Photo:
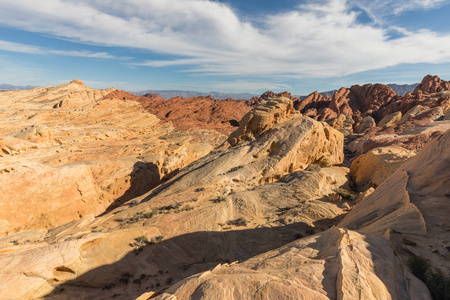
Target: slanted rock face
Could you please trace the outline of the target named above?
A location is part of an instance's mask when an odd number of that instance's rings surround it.
[[[2,230],[12,232],[32,228],[50,228],[68,222],[90,213],[98,214],[104,211],[108,203],[100,204],[98,199],[100,193],[89,168],[84,165],[68,165],[61,167],[50,167],[36,163],[18,164],[3,165],[0,169],[0,180],[3,184],[0,188],[1,197],[6,200],[1,202],[0,220],[6,220],[10,227]]]
[[[234,146],[241,141],[249,140],[257,137],[271,128],[275,125],[280,123],[295,113],[292,100],[285,97],[278,97],[274,98],[271,98],[264,100],[242,118],[238,129],[229,136],[228,141],[231,146]]]
[[[398,123],[402,117],[402,113],[399,111],[388,115],[381,120],[377,125],[379,127],[388,127],[394,125]]]
[[[365,236],[355,232],[343,229],[332,228],[319,234],[293,242],[280,248],[257,256],[240,263],[230,265],[226,264],[218,266],[210,271],[195,275],[172,286],[155,299],[187,299],[199,297],[206,299],[342,299],[411,299],[419,295],[425,299],[431,299],[429,294],[424,284],[410,274],[395,256],[387,238],[380,236]],[[316,277],[312,274],[321,274]]]
[[[450,157],[450,129],[441,136],[432,140],[421,150],[417,156],[411,158],[405,163],[392,175],[388,178],[370,195],[358,205],[340,222],[339,226],[349,228],[356,228],[361,232],[369,234],[382,234],[391,229],[391,239],[395,244],[399,254],[407,260],[409,253],[429,259],[433,266],[447,272],[450,268],[450,261],[434,254],[430,249],[438,249],[449,246],[448,241],[448,228],[450,228],[448,199],[450,183],[450,173],[448,172]],[[411,240],[415,246],[411,249],[404,243],[403,239]]]
[[[407,160],[415,155],[415,151],[408,150],[401,147],[382,147],[373,149],[353,160],[350,168],[352,177],[357,187],[360,191],[364,191],[370,187],[377,187],[387,178],[391,175]]]

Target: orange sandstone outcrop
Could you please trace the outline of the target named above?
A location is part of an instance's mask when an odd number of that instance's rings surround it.
[[[297,114],[293,114],[258,130],[260,134],[251,139],[241,141],[232,147],[225,141],[224,146],[197,160],[181,170],[175,176],[143,195],[135,198],[98,217],[88,215],[76,221],[49,230],[24,232],[0,239],[0,296],[6,298],[14,296],[26,299],[47,295],[51,297],[71,296],[81,299],[93,299],[121,294],[122,298],[133,298],[149,291],[156,291],[197,273],[205,271],[221,263],[245,259],[281,246],[315,230],[321,231],[336,223],[345,210],[340,203],[326,202],[326,196],[347,185],[348,168],[331,166],[343,161],[343,135],[329,126]],[[272,110],[274,115],[278,107],[260,103]],[[292,103],[286,103],[286,107],[292,107]]]
[[[158,124],[159,120],[153,115],[144,110],[138,102],[104,98],[116,92],[114,89],[96,90],[88,88],[78,79],[60,86],[19,91],[0,92],[0,106],[2,117],[0,121],[0,178],[2,183],[0,187],[0,219],[3,225],[0,231],[0,235],[33,228],[49,228],[63,224],[89,214],[99,215],[111,206],[126,201],[144,193],[163,181],[194,160],[206,154],[223,140],[219,134],[205,131],[179,132],[170,126]]]

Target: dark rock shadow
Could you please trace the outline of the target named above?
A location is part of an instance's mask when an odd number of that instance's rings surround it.
[[[111,203],[105,211],[98,216],[102,216],[110,212],[116,208],[122,205],[126,202],[132,199],[140,196],[146,193],[159,185],[174,176],[179,170],[174,171],[167,175],[161,178],[160,172],[158,166],[151,162],[147,162],[139,161],[134,164],[133,170],[130,174],[130,186],[125,192],[122,196],[118,197],[115,201]]]

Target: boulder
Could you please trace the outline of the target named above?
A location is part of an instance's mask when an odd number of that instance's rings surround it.
[[[351,135],[353,132],[353,126],[354,122],[353,119],[346,116],[344,114],[340,114],[337,118],[330,119],[326,121],[330,126],[338,130],[346,136]]]
[[[231,146],[235,146],[238,142],[256,138],[277,124],[281,123],[291,115],[295,113],[292,100],[284,97],[278,97],[276,98],[271,98],[264,100],[242,118],[239,128],[229,136],[228,141]]]
[[[377,125],[379,127],[388,127],[396,124],[400,121],[402,117],[402,113],[399,111],[397,112],[395,112],[384,117]]]
[[[354,132],[357,133],[362,134],[367,132],[370,128],[375,127],[376,124],[374,119],[372,117],[368,116],[366,116],[358,123],[354,129]]]
[[[391,175],[408,159],[416,155],[415,151],[408,150],[401,147],[382,147],[378,148],[375,148],[360,156],[354,159],[350,167],[351,175],[359,191],[364,191],[371,187],[377,187],[387,178]]]

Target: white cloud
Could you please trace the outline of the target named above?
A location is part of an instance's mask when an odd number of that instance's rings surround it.
[[[359,7],[367,12],[370,17],[377,22],[382,23],[392,15],[398,15],[403,13],[407,11],[436,9],[447,3],[447,0],[349,0],[349,3]]]
[[[0,5],[0,24],[25,30],[54,35],[89,44],[137,48],[173,56],[174,60],[147,61],[133,64],[154,67],[181,65],[185,71],[205,75],[214,74],[240,76],[285,76],[293,78],[342,76],[363,71],[378,69],[403,63],[441,63],[450,61],[450,34],[440,34],[425,30],[413,32],[400,28],[404,36],[397,39],[389,39],[390,28],[358,23],[356,13],[349,10],[353,0],[329,0],[301,5],[291,12],[265,16],[265,19],[258,20],[258,26],[242,20],[230,7],[215,1],[199,0],[46,0],[37,5],[35,0],[1,0]],[[396,13],[409,9],[438,7],[443,0],[386,1],[376,0],[370,2],[364,0],[357,3],[369,11],[371,5],[384,3],[386,7]],[[37,51],[23,45],[22,51]],[[86,53],[86,55],[103,55]]]
[[[78,51],[72,50],[66,51],[68,50],[54,50],[32,45],[23,44],[0,40],[0,50],[7,51],[23,53],[37,54],[46,55],[55,55],[70,56],[92,58],[113,59],[113,58],[117,59],[118,57],[109,54],[105,52],[93,52],[84,50]],[[125,58],[119,58],[122,59],[127,59]]]

